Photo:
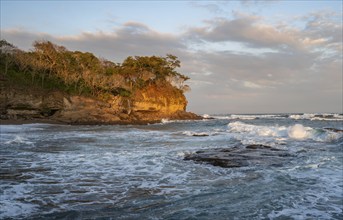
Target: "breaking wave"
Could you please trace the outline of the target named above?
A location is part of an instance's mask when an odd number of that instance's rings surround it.
[[[234,133],[246,134],[251,136],[268,137],[285,138],[289,138],[298,140],[302,140],[311,139],[316,141],[325,142],[329,142],[334,141],[342,137],[342,134],[328,130],[311,128],[312,127],[306,127],[301,124],[297,124],[290,126],[270,126],[254,125],[245,123],[238,121],[234,122],[228,123],[229,130],[227,131]]]
[[[295,114],[289,115],[290,120],[291,119],[298,120],[314,120],[331,121],[343,121],[343,115],[341,114],[333,114],[329,113],[321,114],[311,114],[305,113],[303,114]]]
[[[198,137],[211,136],[216,134],[217,133],[209,132],[199,132],[189,131],[185,131],[181,134],[183,134],[187,136],[193,136]]]
[[[246,120],[265,119],[284,119],[303,120],[307,120],[334,121],[343,121],[343,114],[327,113],[313,113],[315,114],[309,113],[301,113],[299,114],[241,114],[219,115],[214,115],[204,114],[203,117],[205,119],[217,119],[238,120]]]
[[[237,120],[246,120],[265,119],[278,119],[287,118],[287,116],[286,115],[276,114],[239,114],[221,115],[212,115],[204,114],[203,117],[205,119],[218,119]]]
[[[17,135],[12,139],[7,141],[4,143],[8,145],[11,144],[27,144],[29,145],[34,143],[32,142],[27,139],[21,136]]]

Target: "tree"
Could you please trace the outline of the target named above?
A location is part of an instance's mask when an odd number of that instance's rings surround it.
[[[178,59],[178,57],[174,55],[170,54],[167,54],[165,60],[167,61],[168,67],[172,69],[173,71],[175,68],[179,68],[181,63]]]
[[[12,55],[14,54],[17,49],[15,46],[5,40],[0,40],[0,57],[2,61],[3,59],[5,66],[5,70],[4,74],[7,75],[9,65],[12,63],[13,63]]]
[[[34,62],[35,62],[34,58],[35,56],[31,53],[33,52],[26,52],[18,50],[16,54],[15,55],[15,63],[20,72],[26,74],[29,72],[31,76],[31,82],[33,85],[37,71],[32,71],[34,70],[33,66],[35,65]]]
[[[38,77],[41,81],[42,88],[47,76],[52,85],[58,85],[63,84],[66,91],[78,91],[80,95],[84,91],[90,92],[95,96],[107,94],[111,93],[115,95],[119,94],[128,97],[134,91],[145,87],[150,84],[154,84],[162,87],[169,84],[181,91],[186,91],[190,88],[183,83],[189,78],[176,71],[180,66],[180,62],[176,56],[168,53],[165,57],[155,56],[130,56],[125,59],[122,64],[112,62],[103,58],[99,58],[90,52],[70,51],[62,46],[57,45],[49,41],[36,41],[33,43],[34,49],[28,52],[21,51],[5,40],[0,40],[0,51],[1,63],[5,68],[5,75],[10,63],[13,62],[18,70],[25,74],[30,73],[32,84]]]

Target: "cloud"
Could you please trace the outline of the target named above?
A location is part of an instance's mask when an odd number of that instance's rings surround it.
[[[280,0],[240,0],[241,4],[245,6],[255,6],[259,4],[263,5],[264,6],[266,5],[275,3],[279,1]]]
[[[65,46],[71,50],[89,51],[116,62],[120,62],[129,55],[163,55],[171,53],[179,57],[182,62],[181,72],[191,77],[189,82],[193,91],[187,94],[189,101],[189,110],[201,113],[225,113],[230,112],[241,113],[274,112],[308,112],[319,111],[342,112],[342,24],[340,20],[326,12],[322,11],[296,18],[295,22],[303,22],[303,27],[275,22],[270,23],[263,17],[236,12],[233,18],[217,18],[205,21],[201,26],[190,28],[183,33],[164,33],[151,29],[148,25],[132,21],[121,24],[109,32],[83,33],[72,36],[57,37],[44,33],[34,33],[23,30],[1,30],[1,36],[21,48],[28,49],[34,40],[46,39]]]
[[[299,30],[295,30],[290,28],[279,28],[265,23],[261,17],[236,13],[236,17],[234,19],[218,18],[207,22],[206,26],[190,29],[187,35],[200,41],[217,42],[228,42],[232,41],[242,43],[249,47],[260,48],[275,48],[279,50],[290,48],[300,48],[304,46],[325,41],[321,38],[303,37]]]
[[[190,5],[196,8],[204,9],[212,13],[217,14],[222,14],[226,12],[224,9],[224,6],[228,5],[230,2],[226,1],[216,1],[206,2],[196,1],[192,1],[191,0]]]
[[[230,1],[224,1],[220,0],[222,1],[191,1],[190,4],[193,8],[203,9],[213,14],[218,15],[218,14],[225,15],[229,14],[231,12],[232,8],[252,8],[258,6],[264,7],[264,8],[274,3],[278,2],[278,0],[250,0]]]
[[[18,47],[23,50],[28,50],[32,48],[32,45],[34,41],[39,40],[52,40],[55,38],[49,34],[45,33],[35,33],[18,29],[10,29],[8,30],[1,30],[1,39],[5,39],[11,43],[12,43]]]
[[[292,52],[292,50],[303,50],[320,49],[322,50],[341,53],[342,49],[342,24],[339,19],[343,15],[333,14],[331,12],[323,11],[309,14],[309,15],[297,18],[292,22],[302,22],[306,24],[304,29],[284,24],[282,21],[275,21],[268,23],[265,18],[254,15],[241,13],[236,11],[233,19],[223,18],[216,18],[211,20],[207,20],[203,26],[190,28],[186,34],[191,42],[196,42],[198,45],[202,43],[205,44],[209,42],[214,43],[237,42],[249,48],[261,48]]]
[[[19,47],[26,50],[30,48],[34,40],[51,40],[57,44],[61,44],[72,50],[89,51],[94,53],[99,56],[116,61],[120,62],[128,56],[137,55],[158,55],[163,56],[167,53],[173,53],[181,51],[185,49],[185,45],[180,42],[179,37],[171,34],[160,33],[151,29],[147,26],[138,22],[127,22],[120,27],[115,29],[111,32],[104,32],[100,31],[95,33],[89,33],[85,32],[78,35],[70,36],[57,37],[47,34],[34,33],[24,30],[4,30],[1,32],[3,38],[7,39]]]

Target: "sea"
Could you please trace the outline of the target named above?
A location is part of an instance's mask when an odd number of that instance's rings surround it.
[[[302,114],[204,115],[204,120],[194,121],[176,121],[164,120],[160,123],[147,125],[66,125],[44,124],[0,125],[1,136],[0,159],[0,219],[203,219],[343,219],[343,114]],[[292,156],[277,166],[259,164],[240,167],[227,168],[190,160],[183,160],[187,156],[200,151],[216,149],[229,149],[236,146],[262,145],[285,151]]]

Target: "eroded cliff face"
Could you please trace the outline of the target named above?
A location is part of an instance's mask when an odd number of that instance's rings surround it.
[[[143,89],[136,92],[133,99],[133,103],[132,110],[138,112],[158,112],[162,114],[172,114],[178,111],[186,111],[187,101],[185,97],[182,92],[178,90],[167,84],[162,87],[158,87],[155,85],[150,85]]]
[[[64,94],[60,92],[55,92],[43,93],[42,91],[34,90],[28,91],[25,89],[16,88],[16,89],[1,88],[0,99],[0,109],[1,119],[23,119],[40,118],[49,117],[53,115],[58,111],[63,110],[63,100]]]
[[[1,105],[0,106],[2,120],[50,120],[54,122],[77,124],[82,124],[123,123],[127,124],[134,123],[140,123],[157,122],[164,118],[171,119],[199,119],[200,117],[192,113],[186,112],[187,101],[182,92],[169,85],[162,87],[158,87],[155,85],[150,85],[141,90],[135,91],[132,97],[113,96],[104,101],[90,97],[80,96],[71,96],[65,93],[58,91],[29,91],[22,89],[2,88],[0,96]]]

